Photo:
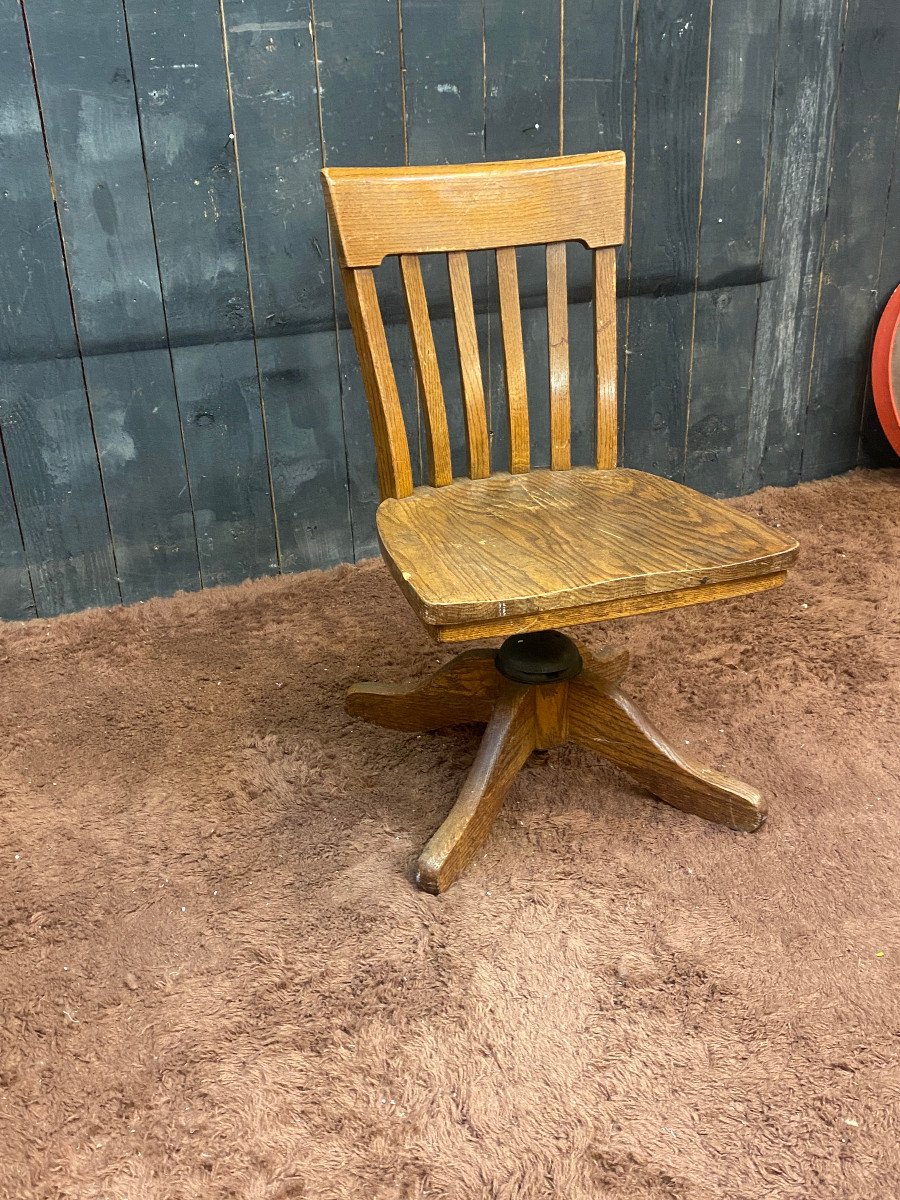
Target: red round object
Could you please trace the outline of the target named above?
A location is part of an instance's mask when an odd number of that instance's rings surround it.
[[[877,414],[882,427],[893,449],[900,455],[900,286],[898,286],[888,301],[878,325],[874,342],[872,357],[872,386]]]

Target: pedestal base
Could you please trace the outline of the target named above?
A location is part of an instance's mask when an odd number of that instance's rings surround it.
[[[400,685],[369,683],[350,688],[346,704],[348,713],[390,728],[421,732],[459,723],[482,722],[487,725],[478,753],[456,803],[419,858],[416,877],[419,887],[434,894],[444,891],[458,877],[485,840],[513,779],[534,750],[545,750],[570,740],[616,763],[658,798],[687,812],[741,831],[755,831],[765,819],[765,805],[759,793],[749,786],[687,758],[671,746],[635,704],[618,687],[629,663],[626,650],[607,649],[597,656],[586,655],[569,637],[554,630],[510,636],[498,650],[470,650],[459,655],[422,682]]]

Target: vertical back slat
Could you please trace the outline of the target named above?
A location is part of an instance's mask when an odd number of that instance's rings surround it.
[[[382,498],[393,497],[400,498],[410,494],[413,488],[410,454],[396,382],[391,362],[372,269],[352,269],[341,267],[341,273],[348,304],[348,311],[365,384],[375,444],[379,483]]]
[[[596,464],[599,469],[615,468],[617,461],[617,381],[615,248],[605,248],[594,252],[593,290],[594,294],[596,396]]]
[[[417,255],[399,255],[408,319],[419,385],[423,404],[429,457],[429,480],[432,486],[444,486],[452,481],[451,451],[444,398],[433,334],[431,328],[420,262]]]
[[[551,467],[555,470],[565,470],[571,467],[571,418],[566,260],[566,243],[550,243],[546,248],[550,421]]]
[[[463,251],[452,251],[447,255],[452,299],[467,438],[469,474],[471,478],[484,478],[490,474],[490,455],[483,385],[467,253]]]
[[[501,326],[503,343],[504,369],[507,398],[510,451],[509,469],[513,473],[528,472],[530,465],[529,426],[525,367],[516,254],[514,246],[496,250]]]

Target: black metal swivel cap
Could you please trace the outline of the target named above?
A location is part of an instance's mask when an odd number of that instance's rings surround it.
[[[577,645],[567,636],[558,630],[547,630],[517,635],[513,635],[506,639],[496,653],[495,666],[501,674],[514,681],[529,684],[548,683],[572,679],[582,671],[583,663]]]

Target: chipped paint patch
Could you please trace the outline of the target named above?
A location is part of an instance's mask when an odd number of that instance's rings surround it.
[[[237,24],[229,27],[229,32],[233,34],[248,33],[256,33],[295,30],[301,30],[305,28],[304,22],[294,21],[271,21],[269,22],[249,22]]]
[[[184,149],[187,137],[192,130],[192,124],[185,117],[175,113],[169,113],[157,125],[158,134],[154,141],[154,145],[162,154],[167,165],[172,166]]]
[[[0,137],[12,139],[22,137],[31,134],[40,133],[41,129],[38,113],[35,105],[13,99],[0,106]]]
[[[136,458],[136,450],[134,441],[130,433],[124,427],[126,413],[124,409],[108,411],[105,416],[104,427],[100,439],[99,452],[102,465],[107,470],[121,468]]]
[[[105,163],[125,157],[133,148],[133,140],[136,136],[136,129],[123,122],[121,108],[109,101],[86,92],[80,96],[77,143],[82,161],[94,163]]]

